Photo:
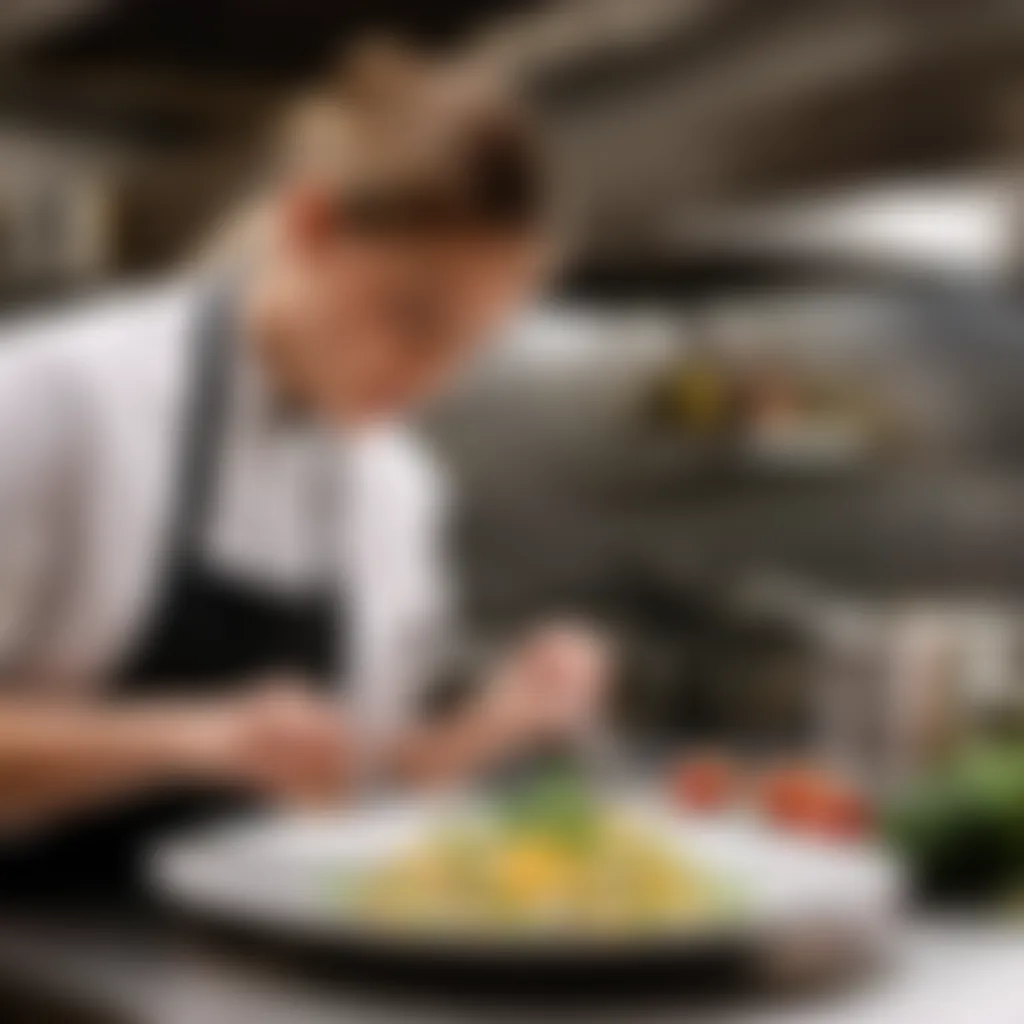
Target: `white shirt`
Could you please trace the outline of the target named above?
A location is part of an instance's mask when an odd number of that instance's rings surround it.
[[[160,590],[161,560],[177,495],[177,473],[190,380],[189,340],[201,281],[186,279],[78,307],[42,321],[8,324],[0,335],[0,662],[8,679],[59,679],[62,685],[97,687],[132,647]],[[243,575],[283,589],[303,586],[313,573],[334,573],[345,600],[349,679],[345,680],[368,725],[390,728],[408,716],[421,686],[436,666],[449,604],[439,541],[445,506],[440,476],[409,432],[395,425],[344,438],[284,427],[270,415],[265,393],[243,372],[227,403],[216,497],[204,541],[211,557]],[[329,541],[309,525],[311,475],[324,472],[326,458],[337,521],[328,524]]]

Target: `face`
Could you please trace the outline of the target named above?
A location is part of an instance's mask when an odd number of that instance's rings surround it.
[[[444,386],[538,287],[542,263],[538,240],[488,238],[472,235],[425,237],[369,237],[332,225],[322,231],[292,229],[285,260],[291,327],[286,354],[291,382],[311,405],[333,420],[352,425],[363,425],[412,411]]]

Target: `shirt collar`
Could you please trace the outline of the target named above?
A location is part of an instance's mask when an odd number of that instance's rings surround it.
[[[224,329],[231,331],[225,349],[231,354],[230,401],[235,414],[258,430],[278,431],[315,426],[313,418],[301,405],[286,395],[275,385],[251,337],[247,335],[239,323],[235,322]]]

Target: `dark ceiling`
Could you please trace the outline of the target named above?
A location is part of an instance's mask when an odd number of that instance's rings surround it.
[[[541,4],[524,0],[379,0],[369,3],[356,0],[109,0],[99,11],[65,25],[55,24],[52,32],[35,45],[37,55],[64,60],[107,61],[280,75],[305,72],[327,59],[345,39],[359,32],[394,31],[427,44],[446,43],[502,14],[514,10],[535,8]]]

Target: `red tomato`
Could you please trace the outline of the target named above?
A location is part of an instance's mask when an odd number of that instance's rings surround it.
[[[759,790],[761,809],[768,819],[781,828],[837,838],[859,838],[868,831],[871,816],[867,801],[851,784],[823,769],[802,766],[774,770],[763,779]]]
[[[812,814],[812,806],[814,799],[814,791],[811,776],[803,770],[791,768],[776,770],[768,774],[762,781],[760,788],[760,804],[763,811],[772,822],[780,827],[797,829],[805,827]]]
[[[724,757],[707,755],[682,761],[671,770],[669,784],[673,799],[681,806],[694,812],[709,813],[722,810],[735,801],[739,786],[738,772],[733,764]]]
[[[843,784],[836,784],[819,810],[817,826],[821,834],[838,839],[858,839],[864,837],[871,829],[871,813],[866,799],[851,787]]]

